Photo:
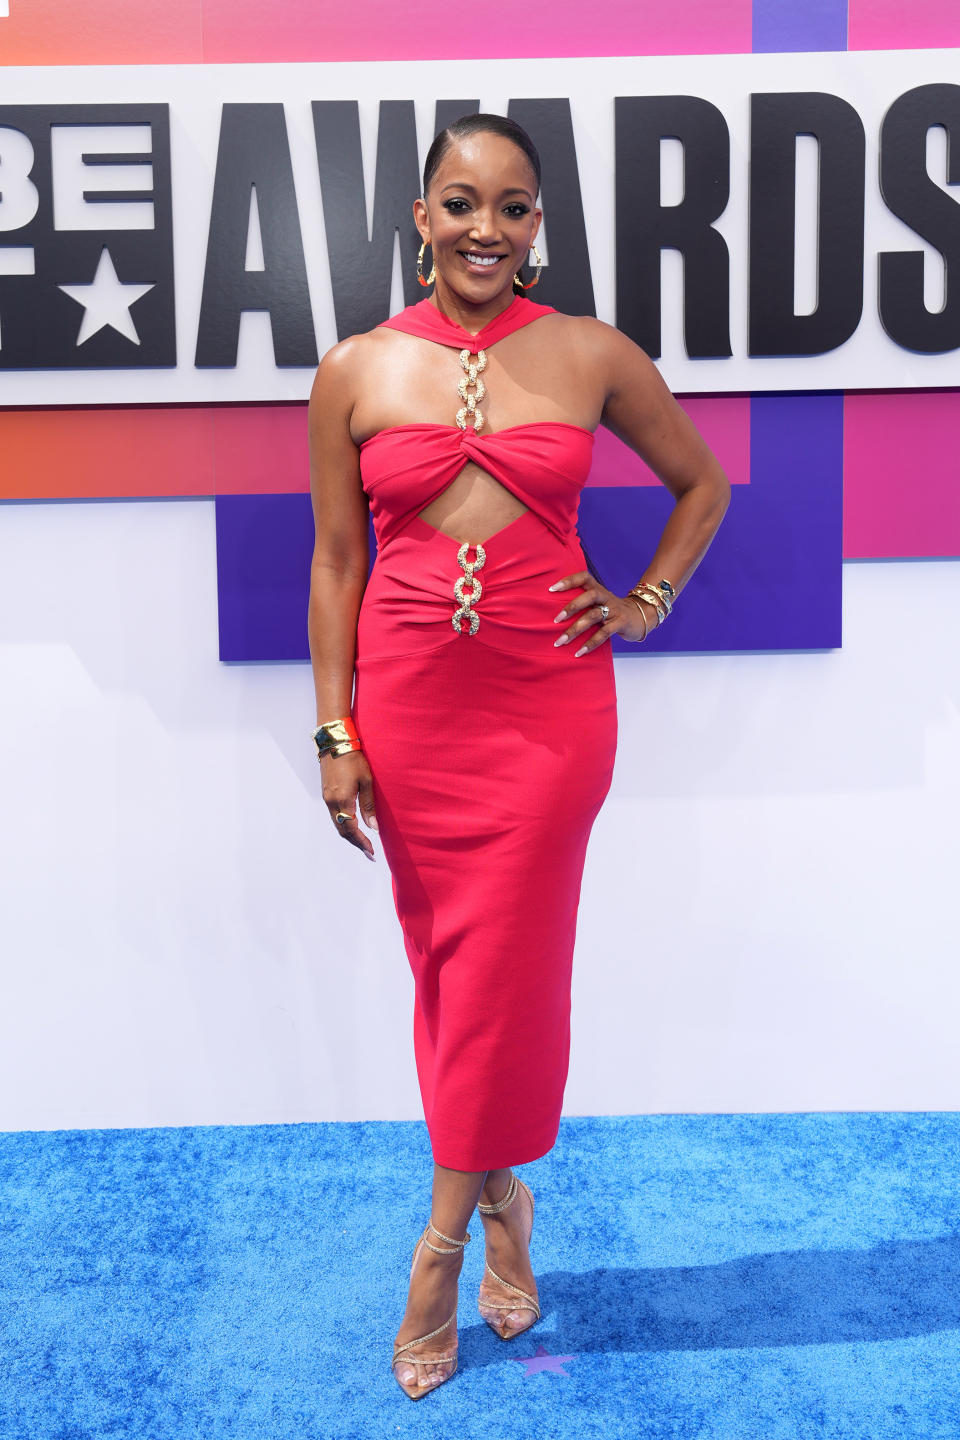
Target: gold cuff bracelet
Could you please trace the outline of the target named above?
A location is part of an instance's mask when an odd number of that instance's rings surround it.
[[[360,739],[351,717],[345,717],[321,723],[312,733],[318,752],[318,761],[328,754],[338,756],[362,749]]]

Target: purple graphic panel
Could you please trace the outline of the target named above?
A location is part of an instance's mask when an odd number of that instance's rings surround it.
[[[215,502],[218,588],[219,656],[222,661],[296,661],[308,659],[307,610],[314,529],[310,495],[301,493],[217,496]],[[370,531],[371,564],[376,551],[371,522]]]
[[[751,412],[751,484],[734,486],[730,509],[711,548],[666,624],[641,647],[615,640],[615,648],[629,654],[827,648],[841,643],[843,397],[831,394],[753,397]],[[216,501],[221,659],[234,662],[307,659],[306,613],[313,531],[309,496],[219,496]],[[581,535],[607,586],[622,595],[636,582],[671,511],[672,499],[663,487],[617,487],[586,488],[581,501]]]
[[[847,50],[847,0],[753,0],[753,51],[766,53],[841,50]]]
[[[710,549],[666,622],[639,647],[615,638],[614,649],[629,654],[832,648],[841,644],[842,490],[842,395],[754,396],[751,407],[751,484],[733,487],[730,508]],[[581,505],[581,536],[607,587],[622,595],[635,584],[653,552],[673,504],[667,490],[646,487],[627,490],[597,487],[586,490]]]
[[[217,496],[215,504],[216,520],[219,635],[219,652],[221,661],[274,661],[308,659],[307,630],[307,604],[310,562],[313,545],[313,521],[310,496],[306,494]]]

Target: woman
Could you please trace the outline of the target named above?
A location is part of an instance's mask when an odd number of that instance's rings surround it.
[[[617,726],[611,635],[639,642],[665,617],[705,552],[724,514],[730,493],[721,469],[642,351],[621,333],[594,318],[563,315],[524,296],[518,274],[539,232],[540,163],[530,137],[511,121],[483,114],[464,117],[439,135],[426,158],[423,195],[413,206],[431,295],[385,324],[335,345],[319,366],[310,401],[311,472],[316,530],[309,617],[324,801],[341,836],[373,860],[373,846],[355,817],[380,833],[415,986],[414,1040],[420,1088],[435,1161],[430,1221],[414,1248],[407,1305],[390,1368],[407,1395],[421,1399],[456,1370],[456,1298],[467,1223],[479,1201],[488,1260],[477,1302],[482,1316],[504,1340],[530,1327],[541,1314],[528,1251],[535,1201],[509,1168],[545,1155],[556,1139],[568,1062],[571,961],[583,863],[590,830],[611,782]],[[638,586],[625,598],[608,591],[589,571],[576,534],[577,504],[589,467],[594,430],[602,421],[647,461],[674,495],[676,504]],[[368,582],[368,516],[373,511],[378,557]]]

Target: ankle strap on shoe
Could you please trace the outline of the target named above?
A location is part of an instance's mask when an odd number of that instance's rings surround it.
[[[455,1249],[451,1250],[444,1250],[432,1244],[426,1237],[426,1231],[423,1237],[424,1244],[437,1254],[451,1254],[463,1250],[472,1237],[467,1231],[463,1240],[457,1240],[447,1236],[438,1230],[431,1220],[428,1224],[427,1230],[431,1230]]]
[[[493,1214],[498,1213],[509,1206],[517,1193],[518,1185],[517,1175],[512,1174],[511,1181],[505,1196],[497,1203],[490,1205],[478,1204],[477,1208],[481,1214]]]

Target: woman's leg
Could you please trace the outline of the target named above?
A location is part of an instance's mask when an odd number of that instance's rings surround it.
[[[395,1343],[400,1344],[431,1332],[446,1321],[456,1307],[458,1281],[464,1253],[438,1255],[423,1245],[411,1280],[406,1309]],[[486,1172],[468,1172],[449,1169],[435,1164],[431,1216],[432,1223],[445,1235],[458,1240],[463,1239],[476,1206]],[[433,1385],[452,1372],[452,1363],[411,1365],[402,1359],[396,1365],[396,1377],[408,1385],[423,1381]],[[423,1346],[423,1354],[448,1352],[453,1337],[451,1328]],[[427,1238],[441,1249],[450,1248],[431,1229]],[[405,1354],[417,1360],[418,1347]]]
[[[487,1205],[497,1203],[504,1197],[509,1186],[512,1173],[510,1168],[486,1171],[486,1177],[479,1198],[482,1203]]]
[[[484,1230],[487,1262],[497,1274],[532,1295],[537,1295],[536,1280],[531,1266],[528,1244],[525,1238],[522,1197],[517,1195],[507,1208],[492,1215],[481,1215]],[[484,1204],[496,1204],[506,1196],[511,1180],[511,1170],[507,1168],[488,1172],[479,1199]],[[531,1316],[529,1311],[520,1310],[506,1314],[507,1324],[512,1328],[525,1328],[530,1324]],[[510,1295],[500,1290],[500,1300],[509,1300]]]

